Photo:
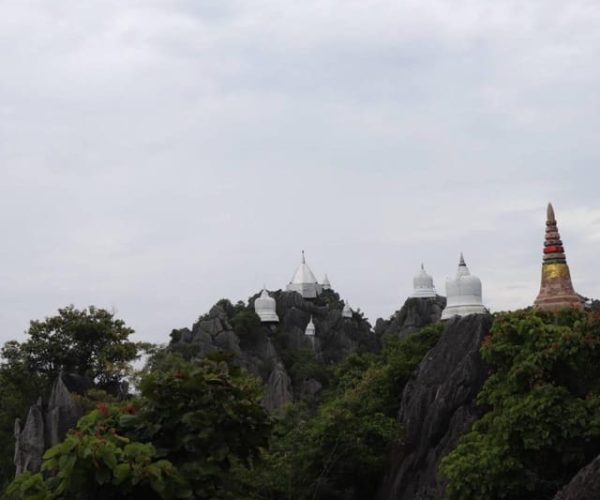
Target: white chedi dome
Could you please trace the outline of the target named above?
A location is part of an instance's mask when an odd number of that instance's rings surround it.
[[[321,284],[323,290],[327,290],[331,289],[331,284],[328,278],[327,274],[325,274],[324,278]]]
[[[348,302],[346,301],[344,301],[344,305],[342,313],[342,317],[345,318],[352,318],[353,314],[352,310]]]
[[[413,284],[414,290],[410,297],[415,298],[423,298],[436,297],[436,292],[434,287],[433,278],[425,271],[423,263],[419,272],[413,279]]]
[[[314,337],[316,332],[315,325],[314,325],[312,316],[311,314],[310,320],[305,330],[305,335],[312,337]]]
[[[464,316],[472,314],[481,314],[487,312],[482,302],[482,286],[479,278],[470,274],[463,257],[461,253],[460,261],[455,279],[448,278],[446,282],[447,305],[442,313],[441,320],[449,319],[454,316]]]
[[[262,322],[279,322],[278,316],[276,312],[276,303],[275,299],[270,296],[264,287],[260,296],[255,300],[254,305],[255,311],[258,316]]]
[[[301,294],[303,298],[316,298],[321,293],[322,289],[321,285],[317,281],[312,271],[306,262],[303,250],[301,264],[300,264],[290,282],[286,287],[286,291],[297,292]]]

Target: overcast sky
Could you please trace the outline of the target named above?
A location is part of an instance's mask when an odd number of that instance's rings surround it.
[[[484,303],[494,311],[531,305],[539,286],[546,202],[553,201],[577,292],[600,298],[600,5],[599,1],[271,0],[188,0],[184,1],[2,0],[0,25],[0,340],[22,339],[30,319],[47,317],[64,305],[112,307],[137,333],[139,339],[165,343],[172,328],[188,326],[221,297],[246,300],[266,283],[269,290],[285,287],[299,262],[301,249],[318,278],[327,272],[334,288],[373,321],[398,309],[412,289],[412,278],[423,261],[443,294],[445,278],[454,275],[461,249],[471,270],[483,280]]]

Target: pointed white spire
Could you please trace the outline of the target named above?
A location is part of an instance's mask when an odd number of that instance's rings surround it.
[[[342,317],[345,318],[352,318],[353,314],[353,313],[348,301],[343,301],[344,305],[342,312]]]
[[[325,274],[324,278],[321,285],[323,290],[327,290],[331,289],[331,284],[328,278],[327,274]]]
[[[305,298],[316,298],[321,293],[322,289],[321,285],[317,281],[312,271],[306,262],[304,251],[302,251],[302,260],[290,282],[285,289],[288,291],[292,291],[300,293]]]
[[[305,330],[305,335],[312,337],[314,337],[316,332],[316,329],[314,324],[312,314],[309,321],[309,322]]]

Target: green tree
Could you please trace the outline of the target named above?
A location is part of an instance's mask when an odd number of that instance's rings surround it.
[[[596,316],[576,311],[566,311],[556,314],[522,311],[497,315],[491,333],[482,346],[482,355],[493,369],[478,398],[479,404],[491,409],[461,440],[457,448],[444,459],[441,471],[450,479],[448,499],[496,499],[549,498],[581,468],[600,452],[600,322]]]
[[[314,409],[302,403],[292,406],[284,418],[278,422],[268,451],[263,454],[263,463],[249,471],[238,471],[267,498],[332,499],[353,497],[370,499],[374,494],[374,487],[380,479],[389,451],[403,433],[396,419],[402,389],[424,356],[438,341],[442,328],[439,324],[428,327],[404,340],[389,339],[381,354],[355,354],[350,356],[336,368],[331,388],[318,409]]]
[[[128,372],[131,362],[138,358],[138,352],[144,345],[128,340],[134,331],[121,320],[115,318],[113,313],[93,306],[80,310],[70,306],[58,310],[58,315],[39,321],[32,321],[26,334],[28,338],[25,342],[15,345],[31,371],[44,376],[53,381],[61,370],[86,376],[93,380],[101,387],[107,387],[120,382]]]
[[[28,407],[39,397],[47,397],[53,383],[61,370],[86,376],[93,380],[101,387],[114,393],[125,376],[131,369],[131,362],[137,358],[141,349],[149,349],[149,345],[130,341],[133,330],[110,312],[92,306],[87,309],[78,310],[70,306],[59,310],[57,315],[41,321],[32,321],[24,342],[10,341],[5,343],[0,354],[0,455],[0,484],[4,484],[14,476],[13,456],[14,451],[14,422],[16,418],[25,419]]]
[[[261,403],[262,395],[261,381],[228,362],[206,359],[194,364],[186,362],[176,356],[169,356],[169,370],[155,370],[142,380],[140,411],[138,415],[130,417],[128,424],[134,433],[142,442],[151,442],[163,457],[171,461],[189,482],[197,498],[239,498],[235,491],[236,486],[228,475],[233,461],[247,462],[258,456],[260,447],[266,446],[270,430],[269,417]]]
[[[139,500],[192,498],[192,493],[184,479],[169,461],[156,458],[157,452],[152,444],[133,441],[122,433],[120,423],[122,416],[136,412],[135,406],[130,404],[123,406],[101,404],[98,408],[80,420],[76,430],[69,433],[65,440],[45,453],[42,470],[46,477],[41,473],[36,474],[26,473],[19,476],[7,489],[3,498],[18,500],[25,499],[100,500],[108,498],[132,499]]]
[[[205,359],[194,365],[174,355],[166,357],[162,356],[155,366],[156,370],[142,377],[140,397],[136,401],[118,405],[100,404],[96,410],[79,421],[77,429],[70,432],[64,442],[45,453],[43,469],[50,474],[45,481],[40,474],[19,476],[6,490],[7,497],[16,500],[47,498],[59,500],[186,498],[241,499],[245,496],[231,471],[232,465],[244,467],[259,455],[260,448],[266,445],[270,430],[270,420],[261,403],[260,383],[257,379],[223,361]]]

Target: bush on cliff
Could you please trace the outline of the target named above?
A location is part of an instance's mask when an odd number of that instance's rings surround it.
[[[371,498],[384,468],[388,452],[403,433],[396,419],[401,392],[418,364],[439,339],[442,327],[438,324],[426,328],[405,340],[389,339],[380,354],[352,354],[335,369],[332,386],[317,411],[302,404],[294,405],[276,426],[269,451],[264,453],[264,463],[248,473],[246,479],[261,492],[261,498],[332,499],[345,498],[351,490],[360,498]]]
[[[270,429],[269,417],[260,402],[261,393],[259,381],[225,362],[206,359],[192,365],[174,355],[160,362],[160,368],[142,378],[140,399],[121,405],[100,404],[97,409],[80,420],[76,430],[71,430],[63,442],[47,451],[44,457],[43,471],[50,474],[22,474],[11,484],[3,497],[18,500],[53,499],[70,500],[102,498],[145,499],[193,498],[242,499],[248,491],[241,492],[230,471],[232,464],[239,466],[250,462],[266,444]]]
[[[493,370],[478,398],[479,403],[491,409],[461,440],[457,448],[444,459],[441,470],[449,480],[448,499],[498,499],[549,498],[579,470],[600,452],[600,323],[599,316],[571,310],[553,314],[524,311],[500,314],[496,317],[492,331],[482,347],[482,354]]]

